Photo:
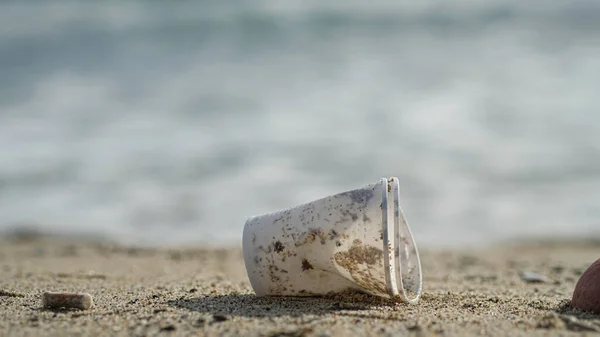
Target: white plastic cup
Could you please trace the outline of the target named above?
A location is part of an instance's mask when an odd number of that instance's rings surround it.
[[[253,217],[247,220],[243,234],[243,250],[247,272],[252,286],[258,296],[308,296],[323,295],[354,289],[408,303],[417,303],[421,295],[422,283],[421,268],[418,251],[409,227],[399,205],[399,184],[397,178],[393,177],[361,188],[337,194],[282,211]]]

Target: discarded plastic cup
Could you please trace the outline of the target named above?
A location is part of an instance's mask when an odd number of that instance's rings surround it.
[[[243,235],[243,250],[246,268],[252,287],[258,296],[309,296],[324,295],[352,289],[409,303],[418,303],[422,288],[421,266],[417,247],[399,204],[399,183],[395,176],[361,188],[337,194],[282,211],[249,218],[245,225]]]

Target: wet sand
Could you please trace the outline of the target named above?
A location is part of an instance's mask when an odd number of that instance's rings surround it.
[[[421,249],[423,271],[424,293],[418,305],[394,304],[383,299],[361,294],[349,293],[323,298],[257,298],[250,287],[239,248],[139,248],[75,239],[32,237],[0,238],[0,336],[54,336],[77,335],[146,336],[386,336],[412,335],[417,336],[445,335],[454,336],[483,335],[569,335],[600,334],[600,316],[581,312],[570,307],[570,300],[575,283],[583,271],[600,256],[600,242],[547,242],[508,244],[476,249]],[[94,308],[87,311],[43,310],[41,298],[44,291],[88,292],[94,297]],[[520,279],[521,272],[536,272],[548,278],[545,283],[530,283]]]

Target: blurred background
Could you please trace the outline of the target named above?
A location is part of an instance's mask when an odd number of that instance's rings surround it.
[[[487,244],[496,240],[600,237],[600,1],[547,0],[433,1],[280,1],[98,2],[57,0],[0,2],[0,233],[28,228],[51,234],[91,235],[132,244],[238,244],[246,218],[376,182],[380,177],[399,176],[402,206],[419,245]]]

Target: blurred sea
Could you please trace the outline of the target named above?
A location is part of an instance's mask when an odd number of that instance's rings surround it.
[[[381,177],[400,177],[402,206],[419,245],[487,244],[495,240],[600,236],[600,1],[545,0],[433,1],[276,1],[102,2],[57,0],[0,2],[0,232],[31,227],[47,233],[97,235],[127,243],[143,244],[238,243],[246,217],[276,210],[375,182]]]

